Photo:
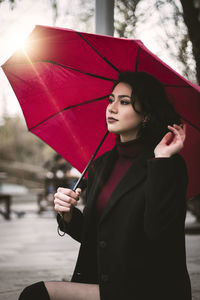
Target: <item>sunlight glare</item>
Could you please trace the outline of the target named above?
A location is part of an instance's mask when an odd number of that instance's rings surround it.
[[[30,26],[28,23],[27,26],[21,27],[23,26],[16,26],[9,29],[6,33],[4,40],[5,59],[4,61],[10,57],[15,51],[20,50],[26,50],[27,46],[27,38],[31,32],[33,30],[34,26]]]
[[[21,49],[22,50],[26,48],[27,44],[26,39],[28,35],[26,30],[26,33],[25,31],[21,31],[19,32],[18,32],[14,34],[13,33],[11,37],[10,38],[10,45],[13,51],[15,51],[19,49],[19,50]]]

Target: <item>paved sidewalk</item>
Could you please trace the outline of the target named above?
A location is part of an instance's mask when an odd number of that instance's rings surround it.
[[[12,214],[12,221],[5,221],[0,215],[0,300],[17,300],[20,292],[27,285],[42,280],[61,280],[65,277],[69,278],[72,273],[78,252],[79,244],[68,236],[60,237],[57,233],[57,223],[53,212],[45,212],[40,217],[37,213],[37,208],[36,204],[22,205],[17,204],[16,208],[13,204],[11,207],[17,211],[25,210],[26,214],[22,218],[17,218],[16,214]]]
[[[18,210],[26,210],[26,214],[19,219],[16,214],[12,214],[12,221],[5,221],[0,215],[0,241],[1,245],[0,250],[0,300],[17,300],[20,292],[26,285],[42,280],[62,280],[62,278],[70,278],[74,267],[79,248],[79,244],[66,235],[63,237],[58,236],[57,231],[57,224],[53,212],[47,212],[40,216],[37,215],[37,207],[35,203],[25,205],[23,204],[13,205],[12,208]],[[188,268],[192,282],[193,296],[193,300],[200,300],[200,235],[186,235],[186,241]],[[190,222],[191,215],[187,218]]]

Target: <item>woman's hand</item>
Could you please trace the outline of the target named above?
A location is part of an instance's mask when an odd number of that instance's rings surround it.
[[[174,154],[179,152],[183,147],[186,136],[186,126],[185,124],[183,125],[184,126],[175,124],[172,126],[168,126],[168,127],[171,131],[167,133],[156,147],[154,150],[155,157],[170,157]]]
[[[70,189],[66,188],[59,187],[57,190],[57,193],[55,193],[54,197],[54,208],[59,214],[63,216],[64,220],[68,223],[71,221],[72,215],[73,207],[77,205],[77,201],[79,200],[79,196],[81,192],[81,188],[77,188],[75,192]]]

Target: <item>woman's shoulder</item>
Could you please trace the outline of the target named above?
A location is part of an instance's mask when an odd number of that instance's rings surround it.
[[[177,153],[173,155],[172,154],[172,158],[171,156],[172,161],[179,165],[183,167],[186,167],[186,163],[185,160],[181,154]]]
[[[155,158],[155,157],[148,159],[147,164],[148,162],[149,167],[153,169],[154,170],[167,170],[167,171],[177,175],[177,174],[181,176],[187,176],[188,171],[187,170],[187,166],[185,160],[181,154],[177,153],[175,154],[174,154],[170,157],[163,157]]]
[[[170,162],[171,170],[173,170],[174,174],[178,175],[176,176],[184,177],[188,177],[188,173],[187,166],[185,160],[181,154],[177,153],[173,155],[169,158]]]
[[[181,154],[177,153],[175,154],[174,154],[170,157],[163,157],[155,158],[154,156],[149,158],[151,159],[150,160],[157,161],[161,161],[172,162],[170,163],[180,165],[184,166],[185,165],[186,167],[186,163],[185,160]]]

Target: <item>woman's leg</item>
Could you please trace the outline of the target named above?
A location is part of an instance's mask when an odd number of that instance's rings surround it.
[[[99,287],[99,285],[95,284],[73,283],[75,282],[44,282],[51,300],[100,300]]]
[[[22,292],[19,297],[19,300],[50,300],[50,298],[47,290],[43,281],[39,281],[41,282],[38,282],[26,287]]]
[[[71,300],[100,300],[99,290],[99,286],[95,284],[88,284],[68,282],[45,282],[45,283],[41,281],[31,285],[25,288],[21,294],[19,298],[19,300]]]

